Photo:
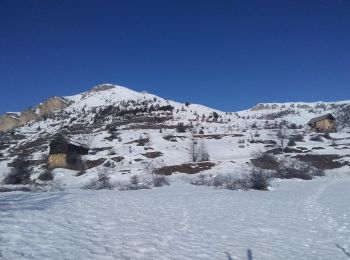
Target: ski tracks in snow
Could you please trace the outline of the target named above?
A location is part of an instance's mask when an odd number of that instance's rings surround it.
[[[150,190],[128,191],[84,191],[80,190],[57,193],[38,193],[0,194],[0,259],[36,259],[68,260],[79,259],[164,260],[227,259],[226,251],[233,259],[245,259],[247,250],[252,249],[254,259],[348,259],[337,245],[349,252],[350,233],[348,215],[350,178],[331,178],[325,177],[310,181],[281,181],[279,188],[269,192],[259,191],[237,191],[215,190],[210,187],[196,187],[184,184]]]
[[[341,194],[345,190],[338,186],[350,187],[350,179],[345,180],[342,178],[337,178],[330,181],[326,181],[322,178],[316,180],[321,183],[315,191],[311,191],[312,193],[305,201],[305,205],[304,209],[309,222],[310,222],[310,232],[323,234],[322,237],[322,243],[328,245],[333,243],[335,247],[340,247],[348,251],[350,250],[350,226],[348,217],[349,209],[346,204],[341,205],[342,210],[333,210],[328,206],[326,205],[327,200],[332,200],[332,198],[328,198],[336,193]],[[337,219],[337,217],[342,217],[343,221],[340,223]],[[324,237],[325,232],[329,236]],[[322,232],[319,228],[325,229]],[[330,202],[333,204],[336,200]],[[310,238],[308,242],[312,242]]]

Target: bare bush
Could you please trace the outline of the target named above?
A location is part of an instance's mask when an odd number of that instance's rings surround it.
[[[195,133],[192,133],[190,141],[190,161],[193,162],[198,162],[209,161],[210,159],[209,153],[208,153],[205,142],[203,137],[201,137],[201,139],[200,143],[195,139],[194,134]]]
[[[154,187],[161,187],[165,185],[169,185],[169,183],[166,177],[162,175],[155,175],[155,179],[154,177],[153,182]]]
[[[237,176],[228,174],[229,175],[218,175],[214,177],[211,184],[216,188],[222,188],[230,190],[249,190],[250,188],[250,184],[247,179],[241,176]]]
[[[201,138],[201,142],[198,148],[198,161],[202,162],[205,161],[209,161],[210,159],[209,153],[208,152],[203,138]]]
[[[198,157],[197,144],[197,142],[194,136],[194,133],[192,133],[190,141],[190,161],[192,162],[196,162]]]
[[[260,190],[267,190],[270,184],[271,176],[260,169],[253,167],[247,174],[236,176],[238,175],[228,174],[224,175],[220,174],[212,178],[209,178],[204,175],[198,175],[196,179],[194,179],[189,183],[193,185],[212,186],[216,188],[219,188],[231,190],[247,190],[251,189]]]
[[[284,152],[285,144],[286,140],[288,139],[287,136],[288,136],[287,129],[285,126],[286,125],[281,124],[279,129],[277,133],[277,137],[280,143],[280,145],[282,152]]]
[[[33,180],[30,184],[30,188],[29,188],[31,192],[51,192],[64,191],[64,184],[63,186],[60,182],[52,180],[45,181],[37,179],[38,180]]]
[[[165,185],[169,185],[169,183],[167,179],[164,175],[158,174],[157,173],[157,169],[154,165],[153,163],[149,162],[145,164],[145,171],[150,175],[152,179],[152,183],[154,187],[160,187]]]
[[[209,184],[215,187],[216,188],[220,188],[224,187],[224,185],[226,181],[226,176],[220,174],[216,176],[209,182],[208,181],[208,186]]]
[[[150,184],[146,182],[142,182],[138,176],[136,175],[135,175],[131,177],[130,180],[129,184],[125,185],[120,185],[120,189],[121,191],[130,190],[150,189]]]
[[[324,172],[323,171],[312,166],[308,163],[299,161],[299,160],[288,158],[290,159],[284,159],[280,161],[280,164],[277,170],[276,169],[275,177],[284,179],[299,178],[297,179],[310,180],[316,176],[324,176]]]
[[[107,189],[112,190],[115,186],[111,183],[110,178],[110,177],[107,170],[105,168],[98,173],[98,175],[97,179],[94,179],[89,182],[85,185],[84,184],[83,189],[92,189],[96,190]]]
[[[208,179],[207,179],[206,175],[200,174],[195,178],[190,181],[190,184],[200,186],[204,185],[209,186],[209,184],[210,184]]]
[[[261,169],[260,168],[252,167],[249,173],[245,176],[245,180],[249,183],[249,187],[252,189],[259,190],[267,190],[270,184],[271,179],[272,179],[271,175],[265,172]]]

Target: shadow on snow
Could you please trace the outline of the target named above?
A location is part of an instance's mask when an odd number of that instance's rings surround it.
[[[67,194],[64,193],[23,193],[19,194],[13,194],[0,197],[0,211],[3,212],[19,211],[26,210],[44,210],[50,207],[59,200]]]

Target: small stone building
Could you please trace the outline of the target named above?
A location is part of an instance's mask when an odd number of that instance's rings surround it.
[[[58,168],[77,169],[78,164],[80,163],[80,159],[81,155],[87,155],[89,150],[88,148],[82,145],[77,145],[72,143],[63,136],[59,136],[53,140],[50,144],[50,150],[48,160],[48,165],[49,169]]]
[[[329,113],[330,114],[328,114],[313,118],[309,121],[307,125],[314,131],[319,132],[335,132],[336,130],[336,121],[333,115]]]

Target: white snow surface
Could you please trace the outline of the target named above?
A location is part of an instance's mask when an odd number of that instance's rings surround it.
[[[0,161],[0,182],[11,171],[8,163],[12,161],[10,149],[35,141],[44,135],[53,135],[63,127],[80,123],[85,127],[90,126],[94,116],[94,108],[122,105],[132,100],[130,109],[145,101],[151,101],[148,105],[173,106],[172,119],[165,122],[165,129],[129,128],[132,124],[117,128],[119,139],[108,140],[110,134],[106,128],[114,119],[109,117],[101,125],[94,125],[90,134],[70,133],[71,141],[78,143],[85,139],[91,139],[90,148],[99,150],[83,157],[84,160],[104,159],[115,166],[111,168],[101,166],[89,169],[84,175],[76,176],[77,171],[62,169],[53,170],[55,180],[66,185],[66,191],[52,193],[24,193],[20,192],[0,193],[0,259],[186,259],[247,259],[247,250],[251,250],[254,259],[348,259],[345,252],[350,252],[350,173],[348,165],[328,173],[328,176],[309,181],[288,180],[274,181],[270,191],[238,191],[216,190],[210,187],[197,187],[184,183],[185,174],[175,173],[170,177],[171,186],[149,190],[129,191],[86,191],[78,188],[97,176],[99,170],[108,169],[113,184],[128,182],[132,175],[146,176],[144,163],[153,163],[158,167],[188,163],[191,132],[179,133],[173,128],[180,122],[192,125],[197,132],[204,130],[203,138],[214,167],[200,173],[205,175],[228,174],[242,174],[255,152],[269,150],[277,146],[269,146],[259,141],[277,141],[277,129],[264,128],[267,121],[272,124],[283,120],[304,126],[300,129],[288,130],[288,135],[302,135],[305,141],[297,141],[296,147],[306,148],[308,154],[334,154],[339,156],[339,162],[348,162],[350,151],[350,132],[346,131],[331,134],[331,139],[322,137],[320,142],[311,139],[318,134],[306,130],[305,124],[312,117],[331,112],[335,105],[349,104],[350,101],[306,103],[273,103],[235,113],[226,113],[196,104],[189,105],[164,99],[148,93],[141,93],[119,86],[104,84],[105,89],[97,87],[81,94],[64,98],[73,102],[63,112],[67,114],[67,118],[50,118],[29,123],[17,129],[17,133],[26,136],[1,151],[5,159]],[[49,154],[47,144],[43,148],[31,153],[31,160],[40,160]],[[145,157],[146,152],[161,152],[161,157],[150,159]],[[140,147],[134,142],[141,138],[149,138],[149,143]],[[32,178],[36,179],[43,169],[36,166]],[[217,122],[210,118],[214,110],[221,116]],[[117,163],[112,160],[118,155],[125,159]],[[175,141],[166,140],[166,136],[175,136]],[[265,120],[266,115],[273,119]],[[295,156],[291,153],[284,156]]]
[[[251,250],[254,259],[348,259],[340,247],[349,253],[350,247],[350,174],[320,178],[310,181],[287,180],[275,182],[271,191],[229,191],[174,183],[170,186],[149,190],[127,191],[93,191],[75,190],[53,193],[22,193],[0,194],[0,258],[5,259],[146,259],[247,259],[247,250]]]

